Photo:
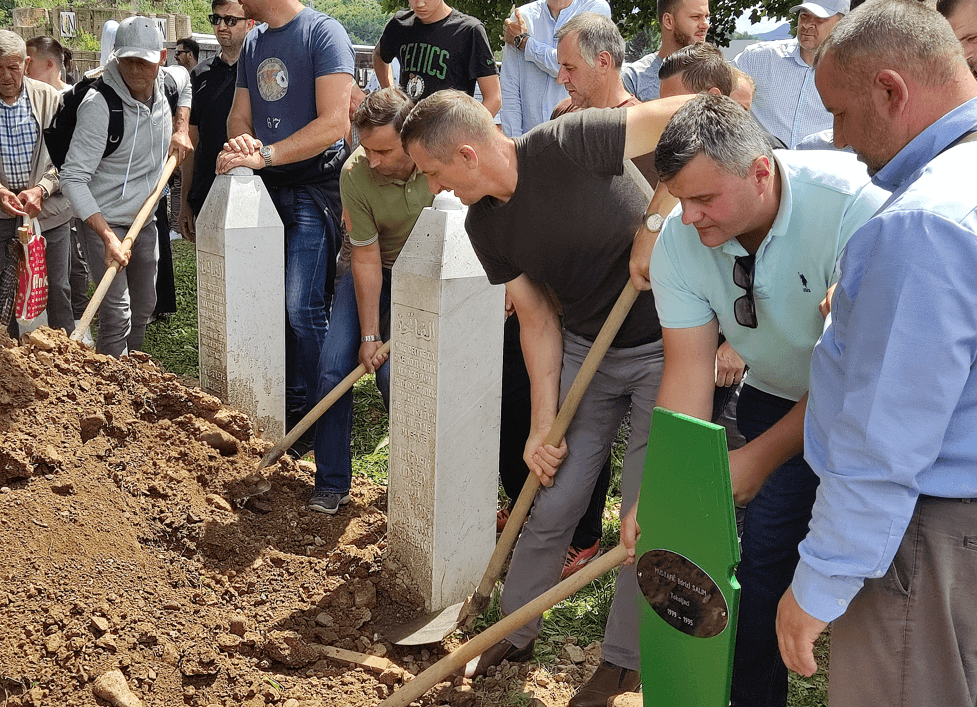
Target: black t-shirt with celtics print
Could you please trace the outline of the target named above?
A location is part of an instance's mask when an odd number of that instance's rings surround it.
[[[495,75],[497,70],[484,27],[479,20],[453,9],[445,19],[429,24],[422,23],[412,10],[399,11],[387,24],[378,44],[379,55],[388,65],[396,57],[400,63],[399,85],[413,100],[419,100],[441,89],[458,89],[473,96],[478,78]]]

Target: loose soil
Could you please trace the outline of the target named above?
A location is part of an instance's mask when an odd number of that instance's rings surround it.
[[[437,646],[402,648],[384,641],[375,627],[405,621],[419,612],[421,604],[408,570],[385,556],[386,489],[355,477],[351,501],[334,518],[310,512],[303,507],[311,486],[310,464],[286,457],[266,471],[273,490],[253,497],[253,469],[272,442],[256,438],[250,419],[198,389],[186,387],[139,352],[121,361],[100,355],[45,327],[14,342],[0,332],[0,698],[2,707],[107,705],[92,689],[98,677],[119,669],[134,694],[149,707],[198,706],[369,707],[377,704],[464,639],[458,635]],[[599,645],[578,647],[569,638],[552,666],[505,664],[488,678],[441,683],[414,706],[563,705],[599,662]],[[323,645],[381,656],[395,664],[380,674],[324,657]]]

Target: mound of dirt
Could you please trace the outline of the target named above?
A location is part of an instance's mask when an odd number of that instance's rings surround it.
[[[400,685],[444,655],[459,639],[428,649],[396,647],[382,640],[374,626],[407,621],[422,607],[407,569],[385,560],[386,489],[356,477],[350,505],[331,518],[304,509],[311,483],[309,464],[285,457],[267,472],[273,490],[256,496],[253,469],[272,443],[256,438],[249,418],[198,389],[189,389],[138,351],[121,361],[95,353],[44,327],[15,342],[0,333],[0,691],[5,707],[145,704],[149,707],[200,706],[366,707],[378,704]],[[437,686],[415,705],[562,705],[597,665],[600,647],[577,648],[570,640],[553,668],[507,665],[475,683],[461,679]],[[380,666],[371,669],[344,664],[327,655],[327,646],[380,657]]]

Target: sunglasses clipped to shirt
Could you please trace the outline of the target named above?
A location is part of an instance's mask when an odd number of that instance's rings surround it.
[[[234,27],[239,22],[246,21],[247,18],[241,17],[225,16],[213,14],[208,17],[208,19],[213,27],[219,26],[222,21],[228,27]]]
[[[735,257],[733,272],[733,280],[735,285],[745,290],[747,292],[734,301],[734,314],[737,323],[742,326],[755,329],[758,325],[754,295],[755,255]]]

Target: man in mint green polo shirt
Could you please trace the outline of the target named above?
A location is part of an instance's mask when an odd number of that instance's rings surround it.
[[[384,340],[389,338],[391,269],[423,209],[434,202],[425,174],[421,173],[401,145],[400,130],[414,103],[399,88],[389,87],[368,95],[351,118],[352,126],[358,131],[361,145],[346,161],[339,179],[346,227],[352,249],[350,270],[337,287],[330,320],[319,363],[319,399],[323,398],[360,363],[377,375],[377,386],[389,407],[389,373],[386,354],[377,353]],[[316,426],[315,455],[317,470],[309,509],[334,515],[348,501],[351,482],[350,438],[352,421],[352,392],[348,392],[319,419]]]
[[[847,153],[771,151],[760,127],[747,112],[727,97],[702,94],[675,113],[658,144],[655,163],[663,182],[682,205],[668,217],[651,257],[651,281],[663,330],[665,365],[657,405],[708,420],[712,409],[717,344],[720,330],[750,368],[737,406],[737,425],[749,444],[731,454],[734,497],[747,505],[738,577],[742,590],[734,658],[731,705],[781,707],[786,703],[787,673],[779,654],[775,629],[777,603],[790,584],[798,558],[797,545],[806,535],[819,479],[801,457],[803,419],[812,352],[824,326],[818,307],[835,277],[835,265],[849,237],[880,208],[887,194],[871,184],[865,167]]]

